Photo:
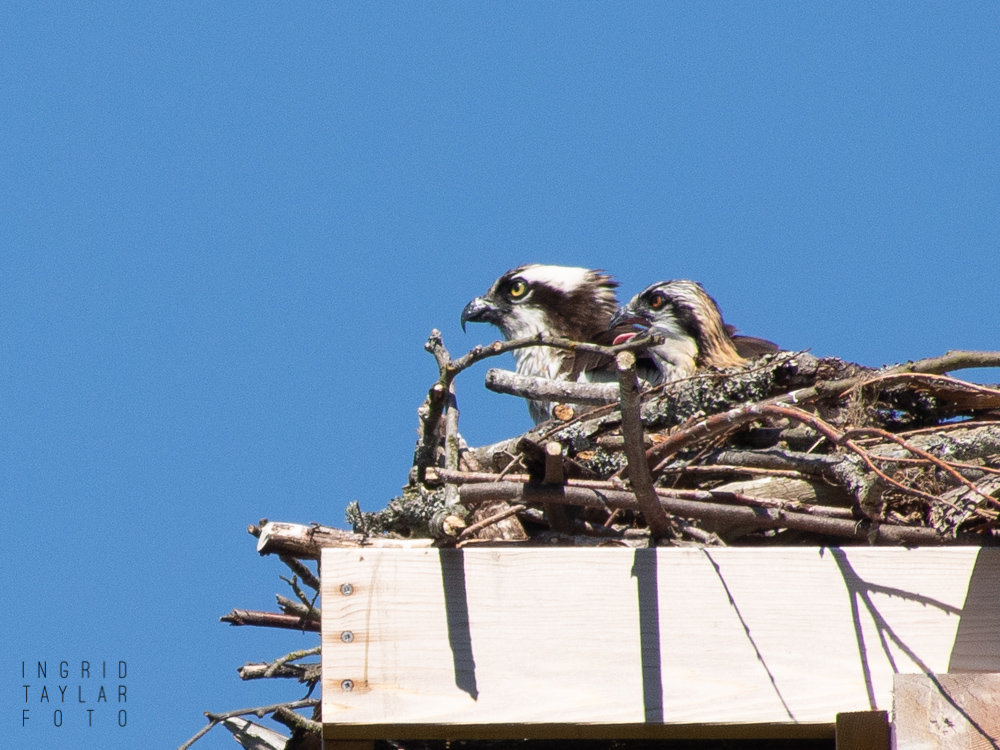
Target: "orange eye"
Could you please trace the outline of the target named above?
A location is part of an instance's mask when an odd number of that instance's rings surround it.
[[[657,292],[651,296],[649,303],[652,310],[660,310],[665,306],[667,301],[665,296],[661,293]]]
[[[516,299],[524,296],[527,291],[527,284],[522,280],[518,279],[512,283],[509,290],[509,294],[511,298]]]

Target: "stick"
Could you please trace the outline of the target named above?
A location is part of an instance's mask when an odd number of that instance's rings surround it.
[[[215,726],[229,718],[251,714],[255,715],[260,718],[285,706],[290,709],[307,707],[319,705],[320,701],[316,699],[304,699],[297,701],[253,708],[243,709],[217,714],[205,712],[210,721],[208,725],[202,729],[186,742],[177,748],[180,750],[187,750],[199,739]]]
[[[519,349],[534,346],[544,346],[598,354],[612,358],[622,351],[637,351],[663,344],[664,337],[645,334],[636,336],[621,344],[611,347],[579,342],[542,333],[533,336],[501,342],[497,341],[485,347],[477,346],[465,355],[448,363],[448,370],[457,373],[484,359]]]
[[[322,723],[308,719],[296,713],[286,706],[279,706],[273,713],[273,719],[293,729],[300,729],[318,736],[322,734]]]
[[[787,528],[881,544],[966,544],[979,546],[997,544],[996,540],[981,534],[961,533],[954,537],[941,535],[935,529],[885,524],[875,524],[868,520],[859,521],[815,516],[781,510],[731,506],[687,500],[659,495],[658,499],[664,511],[682,517],[753,526],[759,529]],[[504,482],[493,484],[468,484],[460,488],[462,502],[471,504],[502,500],[530,505],[549,502],[607,509],[616,507],[636,511],[642,508],[632,492],[606,490],[602,491],[568,486],[554,490],[538,485],[520,485]]]
[[[715,489],[711,490],[683,490],[663,488],[654,488],[654,492],[660,497],[670,497],[708,502],[730,502],[766,508],[779,508],[817,515],[848,518],[853,516],[850,508],[809,504],[796,500],[785,500]],[[532,481],[528,475],[509,475],[505,476],[480,472],[450,472],[444,477],[450,483],[461,484],[476,484],[505,481],[515,484],[528,484]],[[606,480],[587,480],[571,478],[565,481],[567,486],[598,490],[622,490],[625,484]],[[738,466],[718,467],[738,472],[748,471]],[[802,476],[797,472],[784,472],[798,478]],[[693,468],[715,469],[714,466]],[[771,473],[766,470],[762,470],[766,474]]]
[[[321,547],[326,546],[362,546],[365,540],[363,535],[316,524],[307,525],[279,522],[267,522],[260,527],[257,551],[262,555],[275,553],[293,558],[318,560]],[[314,587],[308,580],[318,583],[313,573],[310,578],[303,576],[303,580],[311,587],[318,589],[318,585]],[[286,562],[297,573],[302,573]]]
[[[320,623],[294,616],[269,612],[235,609],[220,618],[220,622],[227,622],[234,626],[255,626],[318,632],[320,631]]]
[[[317,655],[321,653],[321,645],[310,649],[293,651],[277,659],[270,665],[265,673],[265,677],[270,677],[282,666],[290,662],[299,660],[308,656]]]
[[[580,383],[565,381],[557,381],[545,378],[521,375],[505,370],[493,368],[487,371],[485,383],[486,388],[497,393],[516,396],[532,400],[591,405],[603,405],[615,403],[618,398],[618,387],[612,383]]]
[[[315,607],[290,600],[286,597],[280,595],[276,595],[277,604],[285,614],[319,621],[321,618],[321,610]]]
[[[306,585],[318,592],[320,585],[320,579],[301,561],[287,555],[279,555],[279,559],[289,567],[302,581]]]
[[[889,372],[904,372],[938,374],[942,374],[962,369],[987,368],[1000,367],[1000,352],[988,351],[951,350],[942,356],[913,361],[890,368]]]
[[[630,352],[622,352],[616,356],[616,365],[618,374],[622,423],[622,433],[625,441],[624,450],[628,464],[630,481],[641,510],[654,537],[662,537],[670,532],[670,523],[656,496],[643,442],[644,433],[640,413],[640,400],[637,376],[635,370],[635,356]]]
[[[521,504],[511,506],[499,513],[482,520],[469,526],[459,534],[458,539],[460,541],[470,538],[479,531],[507,518],[517,513],[526,509],[526,506]]]

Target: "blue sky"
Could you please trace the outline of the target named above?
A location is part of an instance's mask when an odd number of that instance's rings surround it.
[[[297,684],[240,683],[235,668],[313,644],[310,636],[223,626],[216,619],[233,607],[271,609],[285,570],[277,560],[258,558],[245,527],[261,518],[342,525],[347,502],[380,509],[407,480],[419,405],[437,370],[422,344],[436,326],[455,355],[496,336],[485,326],[458,327],[461,308],[507,269],[528,261],[599,267],[617,276],[625,299],[658,279],[697,278],[716,297],[730,323],[785,346],[875,365],[940,354],[951,348],[998,349],[1000,11],[989,3],[466,3],[54,3],[13,1],[0,10],[0,518],[3,528],[2,695],[15,747],[102,741],[104,747],[177,746],[203,725],[203,710],[221,711],[300,697]],[[51,706],[29,701],[32,719],[22,731],[21,661],[128,661],[129,727],[51,725]],[[485,363],[458,379],[463,434],[476,445],[519,433],[531,424],[523,402],[484,391]],[[217,729],[195,747],[233,747],[229,734]],[[996,382],[1000,373],[982,370],[975,378]]]

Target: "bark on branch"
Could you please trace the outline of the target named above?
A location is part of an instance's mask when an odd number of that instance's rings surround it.
[[[977,534],[965,533],[950,537],[929,528],[872,523],[868,520],[849,520],[809,515],[768,508],[739,507],[666,497],[658,493],[659,502],[664,511],[680,517],[751,526],[758,529],[787,528],[877,544],[901,545],[910,544],[964,544],[980,546],[995,544],[995,539]],[[547,502],[605,509],[621,508],[627,510],[642,511],[634,493],[618,490],[597,490],[569,486],[556,490],[539,485],[517,485],[513,483],[465,484],[460,490],[462,502],[471,504],[501,500],[529,505],[537,505]]]
[[[557,381],[545,378],[526,376],[505,370],[493,368],[487,371],[485,383],[486,388],[497,393],[516,396],[533,400],[592,405],[602,405],[614,403],[618,400],[618,387],[613,383],[580,383],[564,381]]]
[[[221,622],[226,622],[234,626],[254,626],[317,632],[321,630],[318,622],[309,619],[278,613],[238,609],[234,609],[229,613],[219,618]]]
[[[649,527],[655,537],[665,536],[670,530],[670,524],[656,496],[643,441],[644,434],[640,414],[640,400],[638,382],[635,370],[635,357],[630,351],[617,354],[616,361],[620,393],[620,407],[622,419],[622,432],[624,439],[624,450],[628,464],[630,481],[637,500]]]

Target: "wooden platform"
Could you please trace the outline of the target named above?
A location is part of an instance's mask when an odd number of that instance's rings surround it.
[[[837,714],[892,709],[893,677],[898,673],[1000,672],[1000,548],[657,548],[494,548],[455,549],[323,549],[322,566],[324,736],[328,739],[550,737],[832,737]]]

